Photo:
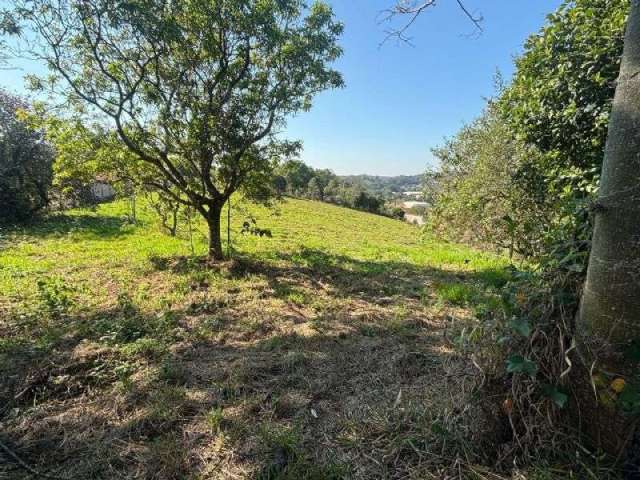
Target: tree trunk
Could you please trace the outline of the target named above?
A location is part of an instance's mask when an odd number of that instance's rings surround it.
[[[622,384],[630,393],[638,365],[625,353],[632,342],[640,340],[640,0],[632,0],[625,40],[620,73],[611,114],[598,200],[591,253],[576,331],[579,350],[584,365],[580,398],[585,429],[600,446],[611,453],[619,454],[633,434],[634,423],[620,408],[619,397]]]
[[[211,205],[206,219],[209,227],[209,249],[208,256],[210,260],[217,261],[223,260],[224,258],[221,241],[221,235],[220,224],[222,208],[223,203],[219,204],[215,204]]]
[[[230,197],[227,201],[228,208],[227,215],[227,255],[230,259],[231,255],[231,199]]]
[[[178,222],[179,207],[172,209],[172,226],[170,230],[171,232],[171,236],[175,238],[177,234]]]

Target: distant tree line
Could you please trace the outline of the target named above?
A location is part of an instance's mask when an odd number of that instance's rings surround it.
[[[321,201],[355,209],[399,219],[404,218],[404,212],[400,209],[387,206],[383,197],[372,194],[359,183],[346,180],[327,169],[315,169],[298,160],[287,160],[276,169],[273,185],[278,194]]]
[[[410,191],[422,191],[421,187],[423,180],[423,174],[417,175],[380,176],[374,175],[355,175],[341,176],[342,179],[348,182],[360,185],[368,192],[376,196],[382,197],[386,200],[397,198],[399,193]]]

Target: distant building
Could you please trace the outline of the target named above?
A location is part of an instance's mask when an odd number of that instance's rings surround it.
[[[406,201],[402,203],[402,207],[406,209],[419,208],[426,208],[430,205],[426,202],[420,201]]]
[[[415,200],[419,200],[423,198],[423,192],[419,191],[405,191],[407,192],[402,192],[402,195],[405,197],[411,197],[417,199]]]
[[[93,201],[98,202],[103,202],[112,200],[115,198],[116,192],[114,188],[109,184],[105,182],[101,181],[97,181],[91,185],[89,190]]]

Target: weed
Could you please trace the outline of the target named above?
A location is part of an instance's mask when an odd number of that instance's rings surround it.
[[[96,320],[94,324],[87,327],[88,333],[95,335],[103,342],[114,345],[135,342],[144,336],[148,332],[148,328],[143,319],[135,315],[131,316],[123,316],[119,314],[103,316]]]
[[[299,432],[290,428],[280,428],[272,426],[265,426],[261,431],[261,438],[265,447],[271,454],[271,460],[260,472],[257,477],[258,480],[339,480],[347,478],[349,471],[345,466],[332,463],[328,465],[321,465],[315,462],[306,455],[301,445],[301,438]]]
[[[473,286],[458,282],[452,283],[442,283],[436,284],[435,289],[436,292],[441,301],[454,305],[463,306],[473,301],[478,296],[478,290]]]
[[[167,348],[165,344],[160,340],[156,338],[148,338],[140,338],[131,343],[126,344],[121,347],[120,350],[125,357],[133,357],[140,356],[151,359],[158,358],[162,356],[166,352]]]
[[[148,421],[157,424],[161,424],[174,421],[178,419],[185,413],[185,409],[187,405],[187,399],[185,390],[181,387],[175,386],[164,385],[153,391],[148,401],[149,408]]]
[[[43,312],[47,313],[53,317],[57,318],[67,313],[74,303],[72,297],[74,290],[66,283],[62,277],[58,276],[50,276],[52,277],[41,278],[36,282],[39,302]]]
[[[173,479],[188,478],[189,472],[189,465],[182,439],[175,438],[175,435],[169,434],[153,439],[150,443],[147,456],[143,460],[146,467],[146,471],[150,478],[156,478]]]
[[[217,407],[208,411],[205,416],[205,420],[210,429],[214,434],[220,432],[224,419],[224,413],[222,407]]]

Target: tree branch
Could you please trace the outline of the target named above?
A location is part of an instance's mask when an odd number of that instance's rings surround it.
[[[411,39],[405,35],[409,29],[416,21],[420,15],[430,7],[435,7],[437,0],[397,0],[396,5],[383,11],[384,16],[380,22],[390,22],[397,17],[408,17],[409,19],[399,28],[393,28],[385,31],[386,35],[381,44],[382,45],[392,38],[396,38],[401,41],[407,43],[411,43]],[[481,33],[483,29],[482,25],[483,17],[472,13],[466,6],[462,0],[456,0],[456,2],[464,14],[473,24],[477,32]]]

